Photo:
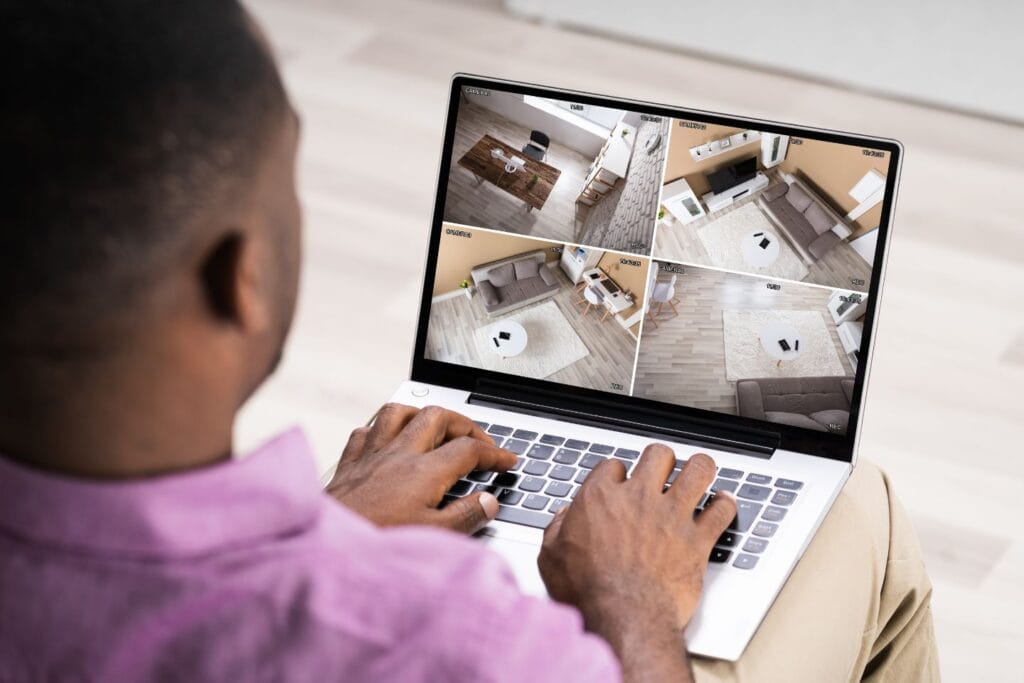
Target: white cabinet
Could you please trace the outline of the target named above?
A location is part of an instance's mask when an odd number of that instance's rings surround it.
[[[735,201],[767,187],[769,183],[767,176],[757,171],[755,177],[743,183],[736,185],[721,193],[717,194],[710,192],[702,196],[702,200],[711,214],[730,205]]]
[[[867,295],[862,293],[842,290],[838,290],[833,292],[827,304],[828,309],[837,327],[846,322],[858,319],[865,313],[867,304]]]
[[[679,179],[665,186],[662,191],[662,204],[669,213],[683,224],[689,223],[705,215],[705,211],[700,201],[685,179]]]
[[[574,284],[579,283],[585,271],[596,267],[601,258],[603,252],[587,247],[579,247],[567,245],[563,250],[560,261],[561,268]]]
[[[594,161],[577,199],[577,203],[592,206],[614,187],[618,180],[625,177],[628,170],[633,150],[636,128],[620,121],[612,132]]]
[[[782,162],[785,158],[788,150],[789,136],[772,133],[761,133],[761,160],[763,168],[771,168]]]

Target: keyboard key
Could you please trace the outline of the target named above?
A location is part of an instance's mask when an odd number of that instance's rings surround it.
[[[524,508],[535,510],[544,510],[547,506],[551,499],[545,496],[537,494],[529,494],[522,504]]]
[[[495,446],[500,448],[506,440],[501,437],[492,436],[493,441]]]
[[[499,488],[491,484],[479,483],[474,485],[472,491],[473,493],[484,492],[492,493],[496,492]]]
[[[531,441],[536,440],[538,436],[537,432],[530,431],[521,429],[516,429],[512,436],[517,439],[522,439],[527,441]]]
[[[509,472],[502,473],[499,473],[495,478],[492,483],[494,486],[503,487],[514,487],[519,480],[519,475]]]
[[[548,510],[553,513],[557,512],[560,509],[569,505],[571,501],[562,499],[560,500],[554,500],[549,506]]]
[[[474,421],[477,426],[486,431],[489,427],[489,423],[484,422],[480,421]]]
[[[675,468],[670,474],[666,482],[669,485],[673,483],[679,474],[681,470]]]
[[[675,459],[674,468],[677,469],[681,469],[686,462],[688,462],[684,459],[677,458]]]
[[[795,492],[787,490],[777,490],[770,502],[775,505],[779,505],[788,506],[792,504],[797,495]]]
[[[513,438],[511,438],[506,440],[503,447],[508,450],[517,455],[521,455],[526,452],[529,446],[529,442]]]
[[[768,506],[765,510],[762,516],[763,519],[770,522],[780,522],[785,516],[787,512],[787,509],[778,507]]]
[[[494,424],[489,427],[486,431],[490,434],[501,436],[509,436],[515,431],[511,427]]]
[[[622,448],[619,448],[613,453],[617,457],[624,458],[632,460],[636,459],[640,455],[640,451]]]
[[[763,538],[749,537],[742,549],[746,552],[760,554],[765,550],[769,542]]]
[[[741,479],[744,473],[742,471],[723,467],[718,471],[718,476],[730,479]]]
[[[531,458],[544,460],[549,459],[554,451],[554,447],[541,444],[534,444],[527,453],[527,456]]]
[[[565,465],[556,465],[550,472],[548,476],[552,479],[563,481],[571,481],[577,473],[577,468]]]
[[[572,490],[572,485],[563,481],[551,481],[544,492],[548,495],[561,498],[566,496]]]
[[[607,459],[608,458],[591,453],[587,453],[579,462],[579,466],[584,468],[591,469]]]
[[[802,488],[803,484],[802,482],[789,479],[778,478],[775,483],[776,487],[789,490],[798,490]]]
[[[716,492],[723,490],[734,494],[739,486],[739,482],[735,480],[718,478],[711,486],[711,491]]]
[[[770,488],[745,483],[740,487],[736,493],[737,497],[742,498],[759,501],[763,501],[767,499],[771,492]]]
[[[545,475],[550,467],[549,463],[541,461],[529,461],[524,468],[523,472],[530,475],[541,476]]]
[[[540,437],[540,442],[543,444],[555,446],[560,446],[565,442],[565,438],[560,436],[554,435],[546,434]]]
[[[443,509],[449,504],[457,499],[455,496],[445,495],[442,500],[438,506],[438,509]]]
[[[581,484],[585,481],[591,470],[581,469],[575,479],[576,484]]]
[[[590,445],[590,451],[596,453],[603,455],[609,455],[613,453],[616,447],[610,445],[602,444],[595,444]]]
[[[766,522],[758,522],[753,528],[752,533],[756,536],[764,538],[768,538],[772,537],[778,528],[778,525]]]
[[[523,493],[506,488],[501,490],[497,497],[500,504],[507,505],[515,505],[523,498]]]
[[[745,533],[749,530],[760,513],[763,506],[760,504],[745,500],[737,500],[737,516],[730,525],[729,529]]]
[[[515,472],[521,470],[526,461],[523,457],[516,457],[516,464],[509,470]]]
[[[537,477],[527,476],[519,483],[519,489],[529,492],[537,492],[541,490],[547,482],[545,480]]]
[[[734,533],[726,530],[719,538],[716,544],[720,546],[729,547],[733,547],[737,544],[740,537]]]
[[[545,529],[553,518],[551,514],[537,512],[524,509],[520,507],[500,506],[496,519],[507,522],[516,523],[538,528]]]
[[[715,547],[712,551],[709,560],[712,563],[722,563],[727,562],[731,555],[732,554],[730,550]]]
[[[576,463],[581,454],[580,451],[573,450],[564,448],[560,448],[553,459],[555,463],[563,464],[567,464],[571,465]]]
[[[747,477],[747,481],[751,483],[756,484],[766,485],[770,483],[773,478],[767,475],[754,473],[750,473]]]
[[[491,481],[495,473],[490,471],[482,471],[474,470],[468,474],[468,479],[475,482],[486,483]]]
[[[564,447],[575,450],[584,451],[588,449],[590,445],[589,442],[578,440],[573,439],[569,439],[564,443]]]
[[[732,566],[742,569],[753,569],[756,565],[759,558],[755,555],[745,554],[741,553],[737,557]]]
[[[574,499],[579,491],[580,490],[580,486],[576,485],[573,489],[569,497],[572,499]]]
[[[451,488],[448,493],[453,496],[462,496],[469,492],[473,485],[469,482],[464,480],[458,480]]]

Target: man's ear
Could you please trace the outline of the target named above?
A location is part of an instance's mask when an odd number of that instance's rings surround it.
[[[268,274],[262,269],[257,247],[252,237],[239,232],[232,232],[226,234],[211,247],[202,264],[201,271],[205,298],[211,314],[223,322],[236,325],[248,331],[261,331],[269,325],[271,312],[267,298],[268,288],[265,279]]]

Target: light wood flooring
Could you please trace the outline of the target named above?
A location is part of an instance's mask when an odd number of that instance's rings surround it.
[[[654,258],[690,264],[715,266],[697,232],[698,228],[705,226],[746,205],[755,202],[762,189],[712,214],[708,214],[685,225],[668,215],[658,223],[654,241]],[[801,281],[841,289],[866,291],[860,283],[870,283],[871,268],[848,243],[840,242],[815,263],[807,263],[792,244],[784,230],[776,227],[775,231],[807,266],[810,273]],[[770,182],[774,183],[778,176],[774,171],[768,171]],[[774,225],[773,218],[765,216]]]
[[[453,146],[453,162],[450,169],[445,209],[445,221],[567,242],[574,241],[577,220],[576,199],[585,181],[592,159],[551,139],[545,163],[560,170],[561,174],[542,208],[528,212],[524,202],[488,182],[478,182],[473,173],[455,163],[485,135],[490,135],[518,149],[529,141],[530,130],[478,104],[462,101]]]
[[[587,356],[545,378],[549,381],[619,393],[628,393],[630,386],[636,350],[636,339],[612,317],[601,323],[601,313],[596,307],[584,314],[584,306],[574,305],[580,296],[565,275],[557,269],[553,269],[562,286],[554,296],[530,306],[536,306],[553,300],[590,352]],[[459,363],[475,367],[484,367],[473,340],[475,330],[498,319],[488,317],[477,295],[469,300],[464,295],[432,303],[426,346],[426,356],[432,359]],[[529,306],[515,310],[526,310]]]
[[[494,0],[251,0],[250,6],[278,53],[291,96],[303,119],[299,174],[305,221],[304,269],[297,317],[280,370],[247,405],[237,425],[237,447],[244,450],[295,423],[305,428],[324,472],[333,467],[352,428],[364,423],[409,373],[450,76],[459,70],[601,93],[901,139],[906,151],[859,452],[883,467],[918,530],[934,587],[933,608],[944,681],[1019,681],[1018,661],[1024,630],[1024,542],[1015,520],[1024,519],[1022,447],[1024,364],[1024,235],[1019,187],[1024,186],[1024,128],[879,97],[831,85],[517,20],[500,12]]]
[[[765,280],[709,269],[686,267],[683,274],[678,275],[675,287],[679,316],[671,317],[669,306],[662,307],[656,326],[646,316],[641,338],[634,392],[637,396],[736,415],[735,381],[726,380],[723,310],[786,310],[819,311],[824,315],[830,336],[847,375],[854,375],[827,309],[830,290],[795,284],[783,284],[780,292],[767,289]]]

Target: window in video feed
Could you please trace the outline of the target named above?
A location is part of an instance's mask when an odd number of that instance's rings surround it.
[[[437,264],[426,346],[426,358],[518,376],[621,394],[630,392],[642,315],[642,303],[648,277],[649,259],[629,254],[444,223]]]
[[[444,215],[446,221],[563,242],[585,244],[602,249],[650,255],[669,130],[669,119],[628,111],[514,93],[466,87],[460,99]]]
[[[846,434],[867,296],[858,291],[834,289],[683,264],[654,261],[651,272],[649,308],[644,321],[637,362],[634,396],[835,434]]]

